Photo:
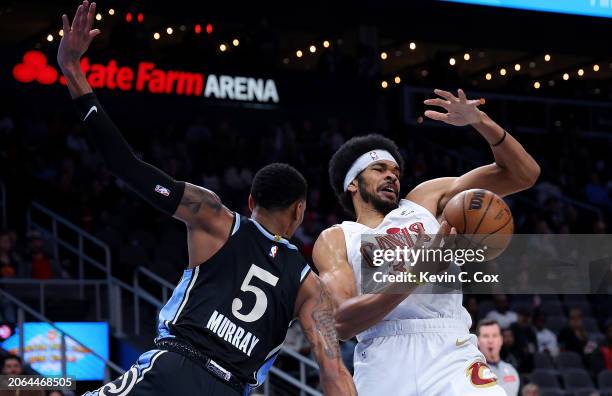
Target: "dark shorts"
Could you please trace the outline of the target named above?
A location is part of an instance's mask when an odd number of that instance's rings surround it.
[[[223,396],[242,396],[240,392],[221,379],[216,377],[197,363],[177,353],[163,350],[150,350],[139,357],[138,361],[125,373],[113,381],[104,385],[99,389],[83,394],[87,396],[112,396],[124,395],[134,396],[157,395],[187,396],[200,395]]]

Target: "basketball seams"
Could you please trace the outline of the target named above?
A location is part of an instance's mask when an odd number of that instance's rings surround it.
[[[467,221],[465,207],[465,201],[468,194],[464,194],[464,196],[462,200],[462,211],[464,223],[463,231],[460,233],[465,234],[467,227]]]
[[[494,195],[491,194],[491,197],[489,202],[477,225],[473,233],[475,236],[477,233],[477,232],[485,218],[487,213],[491,206],[494,198]]]
[[[490,236],[497,233],[506,227],[509,223],[513,221],[513,217],[511,216],[509,216],[508,220],[501,226],[497,229],[493,231],[492,231],[482,238],[478,243],[478,245],[481,245],[484,241],[486,239]]]

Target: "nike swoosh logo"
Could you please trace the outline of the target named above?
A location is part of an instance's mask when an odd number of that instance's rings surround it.
[[[463,345],[469,341],[470,339],[468,338],[466,339],[462,341],[461,342],[458,338],[456,341],[456,346],[459,347]]]
[[[92,112],[96,112],[97,114],[97,108],[95,105],[91,107],[86,115],[83,120],[84,121],[90,116]]]

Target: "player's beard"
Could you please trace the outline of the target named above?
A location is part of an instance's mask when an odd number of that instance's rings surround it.
[[[384,200],[379,197],[376,193],[373,194],[368,191],[365,183],[358,183],[359,189],[359,193],[362,199],[366,203],[371,203],[375,210],[385,215],[395,209],[399,207],[399,200],[394,201]]]

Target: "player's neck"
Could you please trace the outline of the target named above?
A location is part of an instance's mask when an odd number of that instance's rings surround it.
[[[378,227],[384,219],[385,215],[379,211],[374,208],[370,205],[366,204],[356,208],[357,220],[356,218],[357,223],[363,224],[370,228],[374,228]]]
[[[289,238],[287,231],[289,227],[283,219],[276,215],[273,215],[267,211],[263,209],[259,208],[255,208],[251,214],[251,218],[264,227],[267,231],[271,233],[285,238]]]

